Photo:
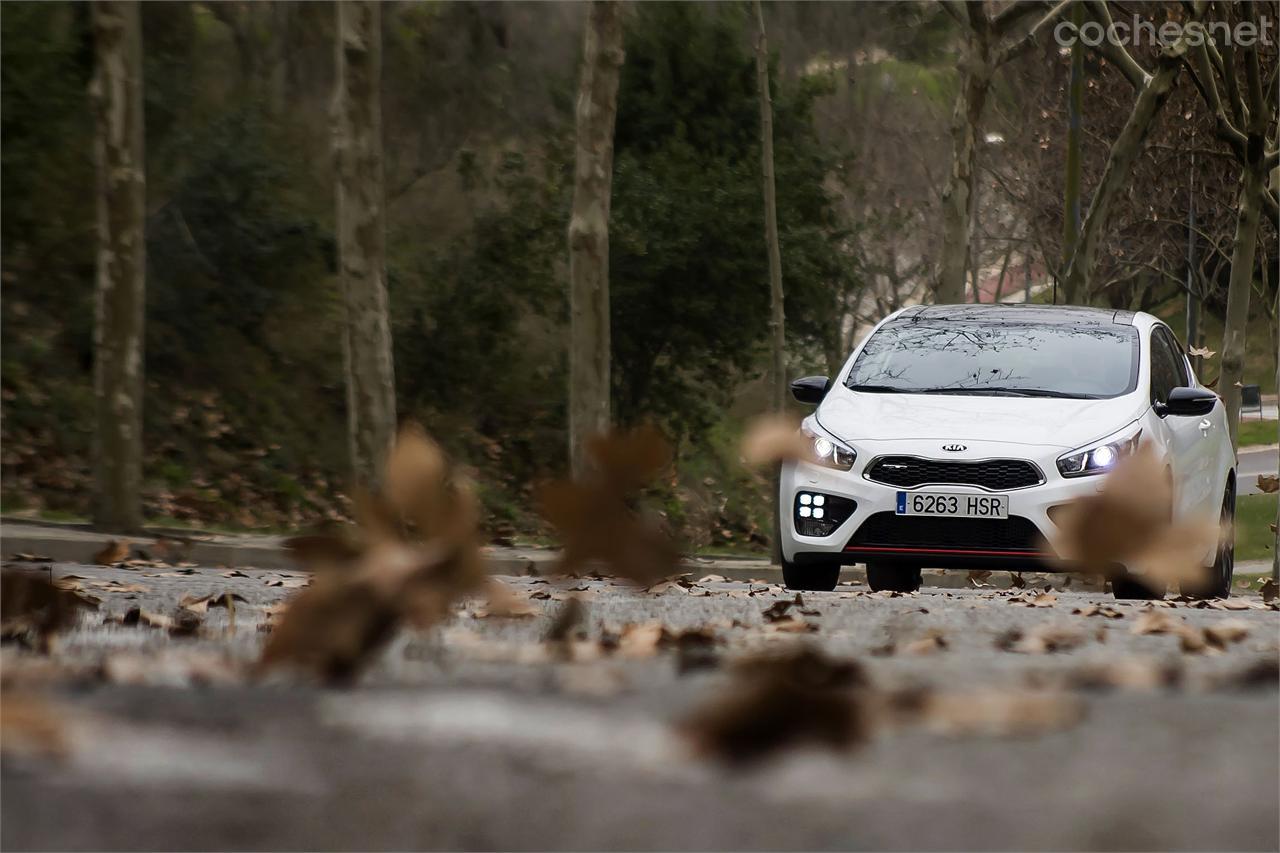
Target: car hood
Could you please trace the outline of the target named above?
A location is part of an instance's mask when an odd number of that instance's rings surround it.
[[[815,413],[822,427],[846,442],[896,440],[988,441],[1072,449],[1102,438],[1138,418],[1146,407],[1136,394],[1101,400],[1083,399],[905,394],[854,392],[839,385],[832,389]]]

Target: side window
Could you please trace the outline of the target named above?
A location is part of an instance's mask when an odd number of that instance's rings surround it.
[[[1191,385],[1190,376],[1184,352],[1175,335],[1167,327],[1157,327],[1157,333],[1164,338],[1172,356],[1178,381],[1176,387],[1183,387]]]
[[[1176,355],[1169,346],[1167,339],[1158,327],[1152,330],[1150,341],[1151,361],[1151,402],[1167,402],[1170,391],[1179,384]]]

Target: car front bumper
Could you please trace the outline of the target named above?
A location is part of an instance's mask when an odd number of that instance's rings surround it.
[[[800,564],[839,560],[845,563],[896,562],[931,568],[979,567],[1021,569],[1061,567],[1051,545],[1058,531],[1051,517],[1054,508],[1099,491],[1104,477],[1063,478],[1056,468],[1056,459],[1068,449],[1028,445],[1013,451],[1005,444],[970,443],[965,452],[943,460],[935,442],[868,442],[858,447],[858,457],[851,471],[840,471],[802,461],[785,463],[781,470],[779,501],[782,554],[787,561]],[[907,488],[875,482],[864,476],[868,465],[881,455],[912,455],[945,462],[993,459],[1024,459],[1039,467],[1043,481],[1038,485],[1001,491],[960,484],[943,483]],[[888,518],[896,512],[898,491],[941,492],[976,496],[1007,495],[1009,524],[1001,525],[986,519],[947,518],[940,526],[919,516]],[[851,514],[828,536],[806,536],[797,531],[796,496],[803,493],[829,495],[857,502]],[[964,533],[954,542],[944,529],[942,534],[913,535],[931,526]]]

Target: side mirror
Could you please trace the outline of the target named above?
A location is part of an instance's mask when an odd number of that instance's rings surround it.
[[[792,395],[799,402],[811,405],[818,405],[825,396],[831,384],[830,379],[825,376],[810,376],[794,380],[790,385]]]
[[[1187,387],[1178,387],[1170,390],[1168,401],[1155,407],[1156,414],[1163,418],[1168,415],[1181,416],[1199,416],[1209,414],[1213,409],[1218,399],[1216,394],[1208,389]]]

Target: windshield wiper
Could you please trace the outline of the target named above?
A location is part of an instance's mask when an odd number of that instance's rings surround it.
[[[911,389],[879,384],[858,384],[856,385],[848,385],[849,390],[876,393],[916,393]]]
[[[1040,397],[1074,399],[1099,399],[1095,395],[1057,391],[1048,389],[1026,388],[991,388],[991,392],[1003,392],[1013,395],[1029,397]]]

